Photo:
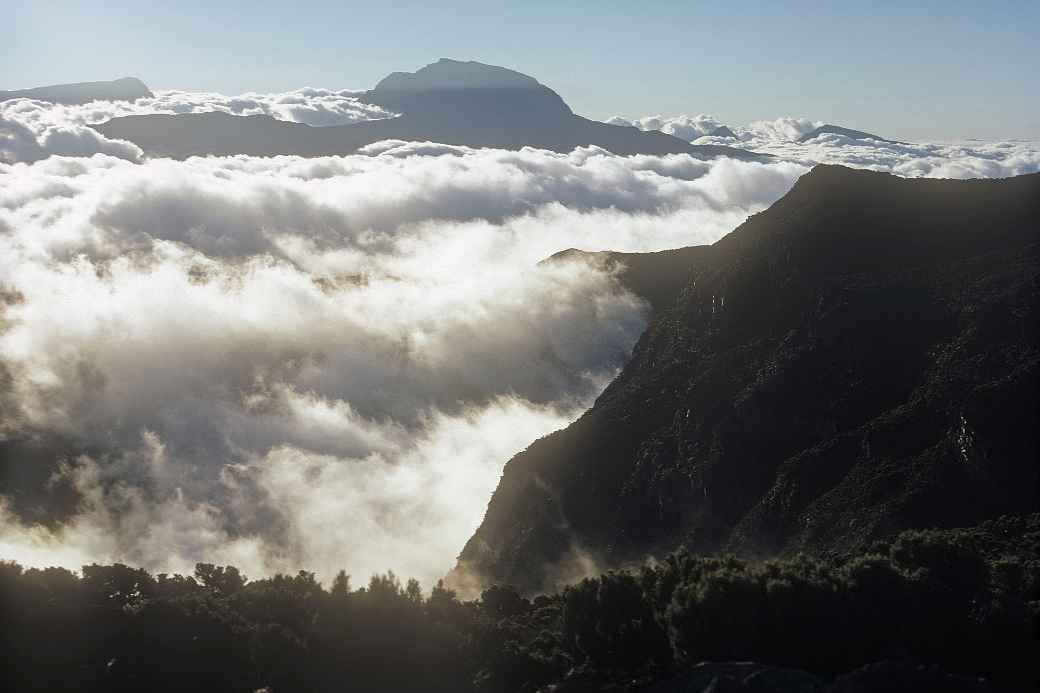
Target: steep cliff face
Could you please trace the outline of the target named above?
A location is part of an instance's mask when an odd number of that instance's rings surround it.
[[[460,555],[455,581],[509,582],[531,591],[684,545],[696,551],[730,550],[759,556],[796,550],[846,551],[902,528],[969,525],[998,514],[1040,509],[1037,452],[1040,267],[1040,174],[996,181],[912,180],[830,166],[818,166],[778,202],[715,244],[688,256],[688,280],[668,308],[659,310],[623,372],[581,420],[535,443],[508,463],[482,524]]]

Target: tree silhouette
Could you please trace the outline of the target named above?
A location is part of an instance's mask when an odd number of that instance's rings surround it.
[[[554,684],[562,690],[618,690],[674,676],[690,676],[689,687],[709,669],[690,667],[704,660],[754,660],[756,665],[719,665],[710,671],[766,672],[769,667],[796,667],[818,674],[770,674],[794,682],[825,680],[856,668],[835,682],[836,690],[936,689],[979,690],[978,676],[989,677],[991,690],[1036,690],[1040,627],[1040,515],[1005,518],[970,529],[904,533],[857,555],[748,561],[730,556],[694,556],[682,550],[636,572],[612,572],[530,600],[511,587],[489,586],[477,601],[465,602],[439,582],[425,598],[417,580],[402,581],[392,572],[372,576],[365,587],[352,589],[346,572],[338,573],[327,590],[307,571],[249,581],[234,567],[199,563],[193,576],[157,575],[121,564],[85,566],[79,575],[61,568],[25,569],[13,562],[0,562],[0,658],[17,665],[0,667],[0,689],[14,691],[252,691],[534,691]]]

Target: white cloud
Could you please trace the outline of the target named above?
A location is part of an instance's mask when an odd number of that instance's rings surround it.
[[[96,101],[79,105],[64,105],[26,99],[18,99],[0,102],[0,162],[31,162],[49,155],[85,156],[100,153],[136,161],[141,158],[141,150],[131,143],[107,138],[87,126],[102,123],[114,117],[154,113],[167,114],[210,112],[218,111],[242,116],[268,115],[277,119],[317,126],[339,125],[391,117],[395,115],[377,106],[359,100],[360,91],[307,88],[281,93],[250,93],[228,96],[216,93],[173,90],[156,91],[154,96],[133,101]]]
[[[538,261],[561,249],[649,251],[712,242],[776,200],[817,160],[919,176],[1011,175],[1040,169],[1037,142],[896,145],[828,135],[803,144],[796,139],[820,123],[790,117],[734,129],[746,147],[778,156],[770,165],[681,155],[619,157],[592,146],[570,152],[479,150],[435,143],[381,142],[345,157],[143,159],[134,144],[103,139],[85,125],[128,113],[221,110],[323,124],[381,117],[347,92],[301,90],[280,95],[225,96],[171,91],[134,103],[64,107],[23,100],[0,103],[0,159],[18,164],[0,165],[0,255],[0,437],[61,440],[81,450],[56,471],[52,486],[77,489],[83,502],[64,525],[47,529],[28,522],[0,503],[0,555],[42,565],[124,560],[159,570],[186,570],[197,560],[236,563],[252,574],[309,567],[326,578],[341,567],[359,576],[388,568],[429,582],[443,574],[480,519],[505,460],[535,438],[566,424],[586,408],[624,361],[645,323],[646,307],[601,270],[578,264],[539,266]],[[641,119],[636,125],[693,137],[721,124],[709,116]]]
[[[49,125],[86,125],[104,122],[114,117],[157,113],[168,114],[211,112],[217,111],[237,115],[269,115],[280,120],[302,123],[314,126],[338,125],[394,117],[392,113],[359,99],[363,92],[347,90],[332,90],[307,87],[283,93],[249,93],[231,96],[210,92],[198,92],[178,90],[158,90],[153,96],[130,101],[97,101],[76,105],[65,105],[22,99],[2,102],[3,108],[19,114],[24,121]]]
[[[234,96],[226,96],[218,93],[171,90],[157,91],[153,99],[139,99],[133,106],[133,113],[181,113],[221,111],[237,115],[269,115],[280,120],[302,123],[313,126],[332,126],[387,118],[395,115],[377,106],[358,100],[364,92],[307,87],[283,93],[250,93]]]
[[[814,121],[806,118],[796,117],[781,117],[773,120],[754,121],[745,128],[738,128],[734,130],[742,140],[749,141],[763,140],[769,142],[778,142],[799,141],[801,138],[824,124],[822,121]]]
[[[0,503],[0,556],[32,565],[63,565],[76,569],[89,562],[127,562],[157,570],[190,573],[196,560],[237,565],[253,577],[272,572],[294,572],[304,566],[327,580],[343,567],[362,578],[390,567],[404,575],[418,576],[429,584],[448,570],[452,559],[480,519],[479,513],[499,478],[503,461],[578,412],[536,407],[510,398],[452,416],[432,414],[421,432],[384,450],[357,457],[331,455],[283,445],[226,465],[208,482],[217,488],[207,498],[178,487],[178,464],[157,435],[145,431],[136,447],[126,447],[120,457],[97,460],[83,456],[62,466],[55,479],[76,489],[82,498],[78,513],[54,531],[24,525]],[[349,415],[329,422],[349,427],[358,423]]]
[[[0,522],[0,554],[34,563],[127,560],[157,570],[182,570],[196,560],[235,562],[253,574],[310,567],[326,578],[341,566],[358,575],[389,568],[430,581],[442,575],[479,521],[505,461],[537,437],[566,424],[587,407],[624,361],[646,322],[646,307],[608,274],[581,264],[539,266],[537,261],[564,248],[651,250],[713,241],[784,193],[806,168],[790,163],[703,162],[687,156],[619,157],[592,147],[565,154],[528,149],[517,152],[388,142],[356,156],[307,159],[292,157],[128,161],[103,155],[0,166],[0,254],[0,287],[19,298],[2,309],[0,362],[10,379],[0,429],[11,440],[32,436],[73,441],[85,454],[68,462],[53,483],[78,489],[84,503],[66,525],[49,531],[27,525],[9,510]]]
[[[713,116],[705,114],[697,115],[682,115],[671,117],[657,115],[631,120],[615,116],[606,121],[611,124],[633,126],[645,131],[661,131],[688,141],[710,134],[724,124]]]
[[[318,125],[343,124],[394,116],[378,107],[360,101],[355,91],[306,88],[283,93],[228,96],[214,93],[171,90],[156,92],[156,96],[131,102],[96,102],[72,107],[22,99],[0,103],[0,162],[32,162],[50,155],[87,156],[98,153],[139,162],[142,150],[130,142],[108,139],[86,126],[124,115],[148,113],[181,113],[219,111],[239,115],[265,114],[283,120]],[[710,137],[711,131],[724,124],[712,115],[649,116],[633,120],[615,117],[608,122],[664,132],[700,144],[735,145],[805,166],[825,162],[892,172],[899,175],[967,178],[1007,176],[1040,170],[1040,141],[985,142],[977,141],[900,144],[869,140],[854,140],[831,133],[801,144],[798,140],[824,122],[800,117],[787,117],[753,122],[745,126],[729,125],[739,139]],[[466,149],[450,145],[388,141],[367,146],[359,152],[374,155],[389,154],[408,161],[416,156],[461,155]]]
[[[903,144],[873,140],[854,140],[838,135],[828,134],[803,143],[778,142],[764,143],[758,150],[789,160],[801,161],[806,164],[828,163],[888,172],[907,177],[964,178],[981,178],[1006,177],[1040,171],[1040,142],[1030,141],[986,142],[978,141]]]
[[[52,155],[67,156],[90,156],[94,154],[104,154],[138,162],[143,154],[141,149],[134,144],[126,141],[106,138],[92,128],[77,124],[45,124],[23,117],[28,111],[27,106],[32,107],[36,102],[19,100],[12,102],[0,102],[0,163],[33,162]]]
[[[692,116],[682,115],[673,117],[651,116],[631,121],[619,118],[611,119],[618,124],[633,124],[645,130],[661,130],[699,144],[717,144],[741,147],[807,166],[819,163],[836,164],[888,172],[907,177],[967,178],[982,177],[1005,177],[1040,171],[1040,140],[989,141],[971,140],[955,142],[898,143],[869,139],[857,140],[835,134],[825,134],[801,143],[801,138],[824,123],[820,121],[797,117],[783,117],[767,121],[756,121],[744,126],[729,126],[739,139],[708,137],[712,124],[718,123],[712,116],[700,115]]]

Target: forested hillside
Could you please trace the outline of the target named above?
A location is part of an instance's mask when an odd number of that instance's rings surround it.
[[[323,587],[308,572],[249,581],[234,568],[199,564],[193,576],[153,575],[121,565],[85,565],[80,576],[63,569],[25,569],[13,563],[0,563],[1,684],[7,691],[538,691],[719,691],[1020,691],[1036,689],[1040,598],[1040,515],[1001,519],[970,530],[906,532],[854,556],[826,560],[802,556],[758,563],[727,556],[697,557],[683,551],[638,571],[609,573],[531,600],[509,587],[491,586],[476,601],[462,602],[440,584],[425,594],[414,580],[403,583],[391,573],[375,576],[355,590],[345,574]]]

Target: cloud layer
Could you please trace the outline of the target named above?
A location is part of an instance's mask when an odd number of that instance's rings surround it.
[[[658,130],[701,144],[717,144],[737,146],[809,166],[819,163],[836,164],[888,172],[907,177],[965,178],[984,177],[1005,177],[1040,171],[1040,140],[1015,140],[994,142],[977,140],[906,144],[873,140],[857,140],[835,134],[826,134],[804,142],[798,140],[825,123],[804,118],[782,117],[774,120],[753,122],[744,127],[730,126],[737,139],[709,136],[713,129],[722,124],[713,116],[701,114],[670,117],[653,116],[632,120],[616,117],[611,122],[636,126],[644,130]]]
[[[157,570],[186,571],[198,560],[235,563],[253,575],[310,568],[327,578],[342,567],[360,577],[389,568],[429,583],[444,573],[480,519],[506,459],[533,440],[570,422],[589,405],[625,360],[645,324],[647,307],[601,269],[580,264],[537,264],[561,249],[645,251],[712,242],[776,200],[817,160],[919,176],[1000,176],[1039,170],[1039,148],[1031,142],[894,145],[829,135],[798,144],[819,122],[788,117],[735,129],[742,146],[778,156],[772,164],[697,160],[685,155],[617,157],[592,146],[564,154],[527,149],[516,152],[428,143],[380,142],[347,157],[145,159],[135,145],[98,136],[88,125],[128,113],[222,110],[323,125],[390,116],[357,101],[353,92],[307,89],[285,94],[232,96],[170,91],[136,102],[65,107],[24,100],[0,102],[0,166],[0,424],[0,462],[7,495],[0,498],[0,557],[47,565],[122,560]],[[641,119],[636,125],[703,142],[720,123],[709,116]]]
[[[645,131],[661,131],[679,138],[690,141],[713,133],[718,128],[724,124],[713,116],[704,114],[696,115],[683,115],[672,117],[658,116],[648,116],[634,120],[630,120],[616,116],[611,118],[606,122],[617,125],[633,126]]]
[[[31,162],[49,155],[84,156],[100,153],[136,161],[140,159],[141,150],[131,143],[106,138],[87,126],[104,122],[114,117],[155,113],[166,114],[210,112],[218,111],[241,116],[266,115],[282,120],[316,126],[329,126],[394,117],[393,113],[359,100],[361,92],[307,87],[283,93],[248,93],[230,97],[219,93],[170,90],[156,91],[154,97],[129,101],[97,101],[80,105],[64,105],[26,99],[0,102],[0,162]]]
[[[229,96],[215,93],[167,90],[134,102],[95,102],[74,107],[21,99],[0,103],[0,162],[33,162],[51,155],[86,156],[98,153],[139,162],[143,153],[134,143],[106,138],[89,127],[117,116],[152,113],[184,113],[218,111],[244,116],[261,114],[314,126],[338,125],[395,116],[383,109],[360,101],[356,91],[305,88],[282,93]],[[872,140],[856,140],[830,133],[803,143],[798,140],[824,122],[805,118],[785,117],[730,127],[738,139],[710,136],[723,122],[708,114],[672,116],[649,116],[633,120],[615,117],[607,122],[663,132],[700,144],[735,145],[805,166],[831,163],[891,172],[899,175],[960,178],[1013,176],[1040,170],[1040,141],[970,141],[902,144]],[[452,153],[451,148],[427,144],[423,154]],[[379,153],[389,145],[372,145],[370,153]],[[403,155],[418,153],[413,148]]]
[[[684,155],[624,158],[590,147],[565,155],[535,150],[509,151],[388,142],[351,157],[208,158],[132,161],[101,155],[0,166],[0,253],[12,260],[0,266],[0,373],[7,385],[0,401],[0,433],[8,452],[5,467],[25,463],[9,452],[31,444],[55,450],[42,502],[72,491],[79,502],[61,525],[33,525],[12,496],[0,516],[0,555],[38,564],[123,560],[158,570],[186,570],[197,560],[234,562],[253,575],[308,567],[326,578],[341,567],[358,576],[389,568],[430,582],[444,573],[480,519],[504,463],[514,453],[581,414],[623,363],[646,323],[646,305],[620,288],[613,276],[582,264],[539,266],[538,261],[563,248],[651,250],[713,241],[784,193],[806,168],[790,163],[703,162]]]

